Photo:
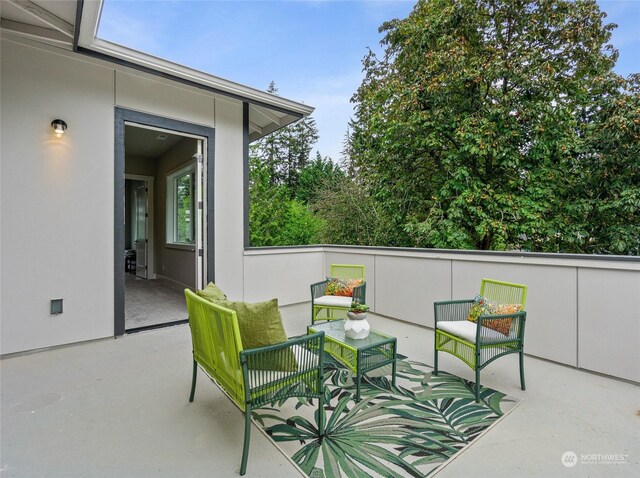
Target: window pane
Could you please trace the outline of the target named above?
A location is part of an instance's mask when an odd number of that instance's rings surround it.
[[[193,233],[194,229],[193,222],[193,193],[191,172],[178,177],[175,181],[176,187],[176,231],[175,240],[179,243],[194,243]]]

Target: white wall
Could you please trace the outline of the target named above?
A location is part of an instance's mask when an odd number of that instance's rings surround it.
[[[244,246],[243,223],[243,158],[242,143],[243,139],[242,128],[242,105],[217,99],[215,107],[216,129],[215,147],[216,151],[214,204],[216,213],[215,224],[215,281],[229,296],[241,301],[244,296],[243,279],[243,254]]]
[[[248,300],[278,297],[282,305],[310,301],[309,284],[326,276],[332,263],[364,264],[366,268],[367,302],[375,313],[432,328],[434,324],[433,301],[473,297],[478,291],[482,277],[494,278],[528,285],[527,316],[525,339],[525,353],[568,365],[640,382],[640,309],[637,304],[640,296],[640,260],[595,259],[588,256],[539,256],[528,254],[471,254],[463,252],[324,246],[305,249],[250,249],[245,254],[245,295]],[[324,269],[318,273],[318,260]]]
[[[149,75],[115,70],[115,82],[116,86],[115,97],[116,105],[131,109],[155,114],[161,116],[207,126],[215,127],[214,109],[215,101],[214,97],[199,90],[180,85],[179,86]]]
[[[81,63],[70,58],[2,40],[1,45],[1,184],[1,353],[7,353],[113,335],[113,180],[114,117],[113,112],[114,71],[93,64]],[[50,122],[55,118],[64,118],[69,128],[64,136],[58,140],[52,133]],[[64,314],[57,316],[49,315],[49,301],[54,298],[64,298]]]
[[[586,269],[580,268],[578,272],[578,312],[579,320],[578,336],[579,352],[579,367],[599,372],[640,381],[640,290],[640,274],[636,271],[602,270]]]
[[[114,330],[114,279],[113,275],[114,217],[114,106],[118,106],[216,128],[215,134],[216,258],[216,278],[234,295],[243,293],[242,174],[242,102],[226,99],[108,63],[82,57],[71,52],[29,41],[2,38],[1,43],[1,204],[0,353],[4,354],[111,336]],[[70,126],[62,139],[55,139],[49,123],[55,118],[63,118]],[[57,316],[49,315],[49,300],[64,297],[64,314]]]
[[[280,306],[301,303],[310,301],[310,285],[325,279],[324,254],[321,248],[285,249],[276,250],[246,251],[244,261],[244,292],[245,300],[252,302],[257,302],[274,298],[278,298]],[[236,298],[223,287],[230,299]]]

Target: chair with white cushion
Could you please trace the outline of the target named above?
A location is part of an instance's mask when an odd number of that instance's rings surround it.
[[[527,296],[527,286],[523,285],[488,279],[482,279],[479,295],[474,299],[434,302],[435,322],[434,375],[438,374],[438,351],[444,351],[458,357],[475,371],[475,400],[479,402],[480,380],[480,371],[491,362],[505,355],[516,353],[520,355],[520,373],[521,389],[525,390],[523,353],[526,313],[524,309]]]
[[[366,292],[366,282],[364,281],[365,269],[365,265],[332,264],[330,270],[330,276],[325,280],[311,285],[312,309],[312,324],[319,320],[335,320],[346,318],[346,312],[351,306],[352,302],[364,304]],[[334,279],[338,279],[342,284],[343,288],[336,290],[335,286],[336,282]]]

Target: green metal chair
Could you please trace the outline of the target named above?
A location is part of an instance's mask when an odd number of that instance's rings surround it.
[[[480,373],[487,365],[502,356],[514,353],[519,353],[521,389],[525,391],[524,362],[524,336],[526,316],[525,308],[528,286],[488,279],[482,279],[479,295],[499,304],[521,304],[521,311],[498,315],[480,315],[475,323],[467,319],[474,303],[474,299],[434,302],[435,324],[434,375],[438,374],[438,351],[444,351],[458,357],[475,371],[475,400],[479,402]],[[491,328],[492,324],[506,319],[512,322],[506,324],[507,335]]]
[[[327,286],[330,281],[326,280],[311,284],[312,310],[312,325],[318,320],[335,320],[346,318],[346,312],[351,307],[351,302],[355,302],[364,304],[366,294],[365,269],[365,265],[336,264],[332,264],[330,268],[330,272],[329,276],[342,279],[363,279],[363,283],[353,289],[353,297],[348,297],[333,295],[327,295]]]
[[[198,365],[226,393],[245,414],[245,432],[240,474],[244,475],[246,471],[250,441],[251,421],[251,411],[266,404],[291,397],[318,398],[318,436],[324,435],[323,410],[323,354],[318,352],[324,350],[324,332],[294,338],[280,344],[246,350],[242,346],[236,312],[212,303],[186,289],[185,293],[193,346],[193,371],[191,391],[189,401],[194,401]]]

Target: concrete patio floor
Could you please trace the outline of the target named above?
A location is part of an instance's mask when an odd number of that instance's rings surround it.
[[[188,402],[191,373],[191,343],[187,324],[152,331],[5,358],[0,362],[1,412],[0,477],[231,477],[238,476],[243,435],[243,415],[201,371],[194,403]],[[466,476],[519,477],[588,477],[640,476],[640,390],[639,386],[529,357],[525,360],[527,391],[520,390],[516,355],[496,361],[482,375],[482,383],[524,401],[511,413],[444,468],[437,478]],[[398,337],[400,353],[432,365],[433,331],[375,316],[370,318],[373,327]],[[254,426],[247,477],[279,477],[300,476],[295,468]],[[309,305],[282,309],[288,335],[304,334]],[[441,354],[441,369],[471,380],[473,372],[452,356]],[[598,455],[627,455],[624,464],[604,464]],[[565,468],[560,459],[567,451],[576,452],[578,464]]]

